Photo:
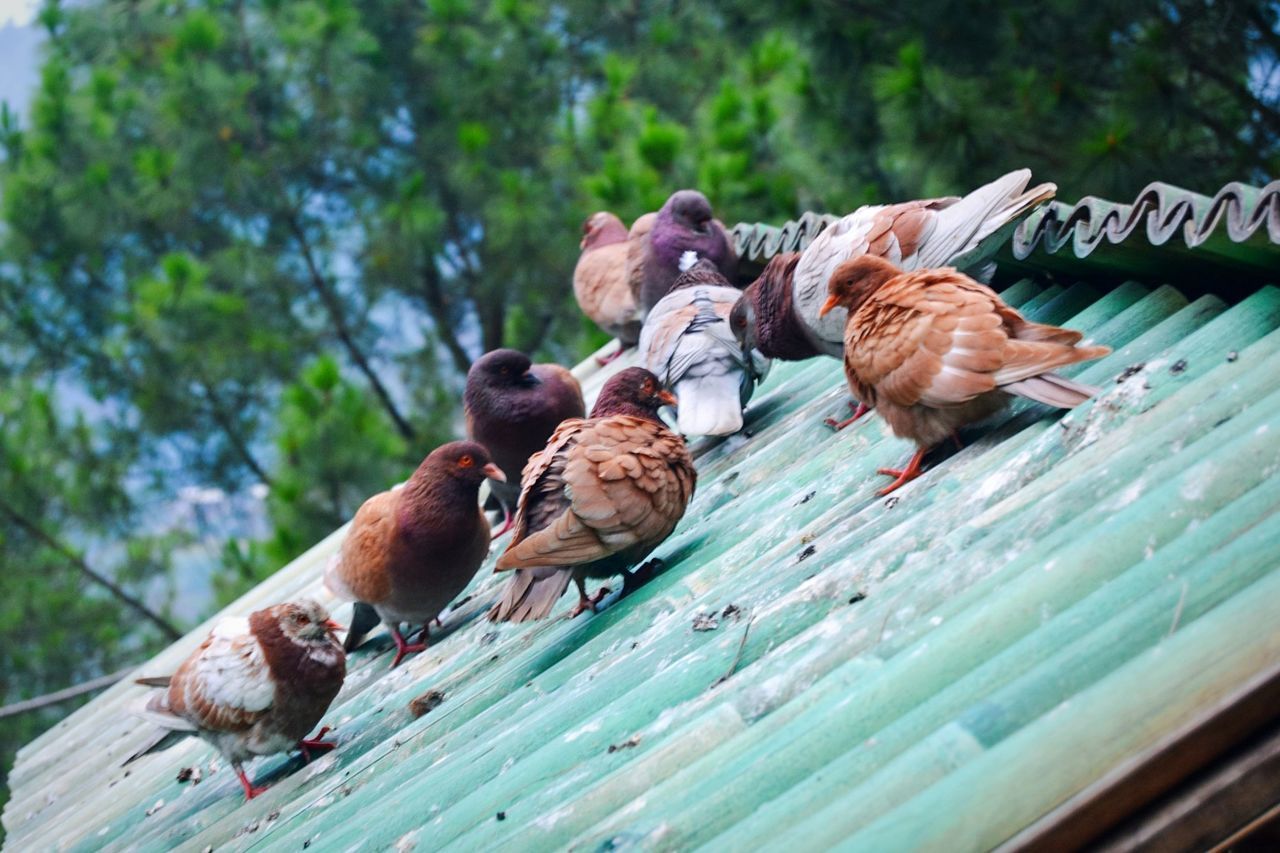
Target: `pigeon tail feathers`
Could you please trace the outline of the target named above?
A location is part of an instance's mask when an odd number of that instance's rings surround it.
[[[923,268],[950,265],[962,270],[980,269],[1008,238],[1019,221],[1042,203],[1053,198],[1057,189],[1055,184],[1045,183],[1026,190],[1031,178],[1030,169],[1021,169],[1009,173],[967,194],[957,202],[938,212],[938,223],[928,247],[922,249],[919,267]]]
[[[564,593],[572,577],[572,569],[561,567],[540,567],[531,569],[521,569],[514,572],[514,577],[507,585],[502,599],[491,608],[487,616],[491,622],[522,622],[546,618]]]
[[[357,601],[354,605],[347,633],[343,645],[344,651],[348,652],[352,651],[360,645],[371,631],[377,627],[381,620],[376,610],[369,604]]]
[[[679,431],[686,435],[728,435],[738,432],[743,426],[741,397],[742,371],[734,370],[724,373],[686,378],[676,383],[674,391],[678,400],[677,419]]]
[[[1056,408],[1074,408],[1101,392],[1100,388],[1080,383],[1052,373],[1046,373],[1000,387],[1003,390]]]

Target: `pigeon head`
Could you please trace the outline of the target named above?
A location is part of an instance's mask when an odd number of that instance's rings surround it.
[[[468,441],[454,441],[436,448],[424,461],[418,470],[429,469],[462,482],[472,484],[477,488],[486,477],[500,482],[506,482],[506,476],[499,467],[491,461],[490,455],[484,446],[476,442]]]
[[[734,334],[745,348],[755,349],[767,357],[789,360],[803,360],[819,354],[807,337],[794,313],[792,300],[793,276],[800,257],[800,253],[785,253],[773,257],[758,278],[744,290],[743,296],[734,307],[730,316],[730,325]]]
[[[709,233],[713,216],[712,208],[708,200],[701,192],[694,190],[680,190],[669,197],[663,208],[675,223],[692,231],[700,233]]]
[[[852,314],[868,298],[886,283],[900,274],[901,270],[890,262],[876,255],[864,254],[842,263],[833,271],[828,284],[828,298],[820,310],[819,316],[823,316],[837,306],[843,306]]]
[[[693,260],[687,268],[683,270],[673,283],[671,291],[686,287],[702,285],[707,286],[732,287],[730,283],[712,262],[706,259],[697,259],[693,252],[687,252],[685,256],[694,256]]]
[[[467,383],[468,392],[472,387],[485,388],[531,387],[539,384],[540,380],[529,371],[532,365],[531,359],[523,353],[510,349],[497,349],[485,354],[472,365],[468,372]]]
[[[744,292],[735,303],[731,310],[729,320],[731,330],[745,352],[758,347],[755,308],[751,296]]]
[[[639,367],[630,367],[611,377],[602,388],[591,414],[593,418],[622,414],[632,415],[660,422],[657,412],[664,405],[676,406],[677,402],[675,395],[663,389],[658,377],[646,369]]]
[[[267,609],[267,612],[276,623],[282,635],[298,644],[326,644],[334,640],[333,632],[345,629],[332,619],[324,607],[309,598],[298,601],[279,604]]]
[[[615,215],[606,211],[601,211],[593,214],[584,221],[582,227],[583,236],[580,242],[580,248],[584,250],[595,247],[625,241],[628,237],[628,230],[620,219]]]

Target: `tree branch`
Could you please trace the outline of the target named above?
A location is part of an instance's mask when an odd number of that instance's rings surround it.
[[[470,357],[453,332],[453,323],[444,294],[439,271],[432,260],[428,259],[422,270],[423,294],[426,305],[435,325],[437,333],[443,342],[458,372],[465,376],[471,365]]]
[[[549,309],[542,312],[534,329],[525,339],[520,342],[520,350],[527,353],[531,353],[544,343],[556,319],[555,313]]]
[[[62,556],[74,567],[91,581],[106,589],[112,596],[157,626],[168,640],[178,640],[182,635],[174,625],[152,610],[143,602],[125,590],[109,578],[90,567],[82,557],[23,515],[0,497],[0,511],[9,517],[12,521],[31,535]]]
[[[232,447],[252,472],[267,486],[272,486],[272,479],[258,461],[235,427],[222,404],[221,399],[201,370],[197,371],[200,375],[200,385],[214,421],[223,431]]]
[[[339,338],[358,369],[364,374],[382,405],[392,419],[397,429],[405,440],[412,441],[416,436],[415,430],[400,412],[363,352],[356,343],[347,324],[337,297],[316,264],[311,247],[304,230],[294,214],[287,217],[287,224],[298,243],[314,289],[318,293]]]
[[[61,703],[108,687],[122,680],[133,672],[134,667],[129,667],[67,688],[0,707],[0,719],[25,713]]]

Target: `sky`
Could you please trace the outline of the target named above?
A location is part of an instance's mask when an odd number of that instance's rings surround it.
[[[39,5],[39,0],[0,0],[0,26],[10,22],[22,25],[29,24]]]
[[[37,29],[29,26],[38,7],[40,0],[0,0],[0,101],[6,102],[21,115],[25,115],[31,92],[38,79],[38,67],[40,34]]]

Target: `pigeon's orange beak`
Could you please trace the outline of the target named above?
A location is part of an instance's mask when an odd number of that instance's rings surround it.
[[[332,632],[346,631],[346,627],[332,619],[328,619],[323,623],[325,628]]]
[[[482,470],[487,477],[496,481],[505,483],[507,479],[504,472],[493,463],[491,462],[483,466]]]
[[[661,390],[657,396],[658,399],[664,404],[674,407],[678,406],[678,401],[676,396],[668,390]]]
[[[832,294],[827,299],[819,310],[819,317],[823,317],[833,309],[839,305],[839,299],[837,295]]]

